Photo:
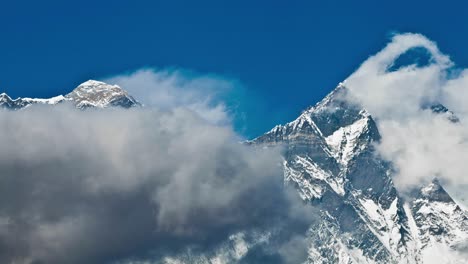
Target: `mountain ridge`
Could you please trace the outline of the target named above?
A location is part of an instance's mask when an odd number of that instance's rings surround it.
[[[97,108],[118,107],[128,108],[143,105],[135,99],[126,91],[117,85],[112,85],[99,81],[93,80],[89,80],[79,85],[69,93],[65,95],[60,95],[50,98],[35,98],[21,97],[13,99],[5,93],[0,93],[0,107],[12,110],[17,110],[36,104],[51,105],[55,105],[60,103],[69,102],[79,109],[83,109],[91,107]]]
[[[437,181],[433,182],[426,186],[420,186],[420,190],[409,199],[398,192],[392,180],[392,176],[395,172],[392,164],[378,156],[375,146],[379,142],[381,137],[376,124],[371,115],[362,107],[346,100],[347,89],[341,82],[337,88],[314,106],[308,108],[295,120],[284,125],[275,126],[272,130],[248,143],[262,146],[276,144],[285,144],[284,160],[285,181],[296,186],[302,198],[320,209],[324,216],[322,223],[309,229],[309,237],[312,242],[309,251],[309,263],[423,263],[428,252],[439,245],[455,250],[459,244],[468,241],[468,224],[467,213],[459,207]],[[445,113],[452,122],[460,122],[451,112],[441,105],[430,108],[434,114]],[[425,191],[426,196],[420,196]],[[467,260],[463,258],[460,263]],[[433,189],[438,191],[428,192]]]
[[[454,201],[437,180],[422,186],[408,197],[400,194],[392,179],[395,170],[392,164],[379,156],[376,147],[381,138],[377,123],[369,112],[361,106],[346,99],[349,89],[341,83],[321,101],[305,110],[294,120],[283,125],[278,125],[264,134],[252,140],[246,141],[247,145],[266,147],[277,145],[284,145],[283,168],[285,182],[296,187],[303,201],[320,210],[321,221],[312,223],[307,232],[308,250],[307,263],[424,263],[434,248],[445,247],[449,253],[463,247],[468,240],[468,213]],[[81,84],[68,94],[47,99],[27,98],[12,99],[5,93],[0,94],[0,107],[17,110],[36,104],[56,105],[65,102],[72,102],[77,109],[119,107],[128,108],[142,105],[119,86],[90,80]],[[452,112],[441,104],[428,107],[435,114],[445,114],[452,122],[461,122]],[[455,260],[462,264],[467,259],[461,258]]]

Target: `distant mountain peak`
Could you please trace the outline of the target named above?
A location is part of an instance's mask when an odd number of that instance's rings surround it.
[[[441,185],[439,181],[435,178],[431,183],[421,188],[419,197],[427,199],[431,201],[449,202],[453,202],[453,200],[450,196]]]
[[[108,85],[108,84],[104,82],[91,79],[89,80],[84,82],[79,85],[78,87],[82,86],[97,85]],[[116,86],[118,85],[113,85]]]
[[[413,203],[412,210],[414,219],[418,229],[418,239],[422,249],[426,251],[430,251],[444,245],[454,249],[468,242],[468,216],[464,210],[453,200],[440,184],[436,178],[430,183],[422,187],[419,192],[419,197]],[[461,261],[455,263],[466,263],[466,259]]]
[[[117,85],[112,85],[101,81],[93,80],[88,80],[78,85],[71,93],[77,92],[81,92],[96,93],[110,91],[116,91],[127,92],[119,86]]]
[[[119,107],[128,108],[136,106],[141,106],[141,104],[136,100],[126,91],[117,85],[111,85],[104,82],[93,80],[89,80],[82,83],[71,92],[64,96],[60,95],[50,98],[43,99],[41,98],[20,98],[12,99],[5,93],[0,93],[0,107],[12,110],[22,109],[35,104],[55,105],[67,101],[73,103],[78,109],[91,108],[96,108]]]
[[[423,109],[430,109],[434,114],[445,115],[449,121],[454,122],[452,123],[457,123],[460,121],[458,117],[455,114],[442,104],[440,103],[434,103],[428,106],[423,106]]]
[[[12,101],[11,97],[10,97],[5,93],[1,93],[0,96],[0,102],[3,102]]]
[[[126,108],[142,105],[137,101],[123,89],[120,86],[108,84],[100,81],[93,80],[89,80],[81,84],[70,93],[65,96],[73,101],[78,108],[84,108],[93,107],[104,108],[110,106],[120,106]]]

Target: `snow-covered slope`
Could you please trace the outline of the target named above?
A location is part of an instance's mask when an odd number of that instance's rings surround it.
[[[140,106],[141,104],[137,101],[123,89],[116,85],[111,85],[98,81],[90,80],[81,84],[71,92],[65,96],[61,95],[47,99],[29,98],[21,98],[13,99],[4,93],[0,94],[0,106],[7,109],[16,110],[24,108],[34,104],[38,104],[53,105],[65,102],[73,103],[76,107],[82,109],[90,107],[104,108],[109,107],[115,107],[115,106],[127,108],[135,106]]]
[[[417,236],[418,242],[422,250],[423,259],[433,258],[433,252],[442,250],[449,260],[453,261],[464,256],[457,256],[457,249],[462,249],[466,250],[468,239],[468,221],[467,212],[457,205],[449,195],[443,188],[437,180],[434,181],[421,189],[416,199],[413,203],[411,209],[418,232]],[[458,263],[466,263],[465,260]]]
[[[111,85],[98,81],[90,80],[81,84],[70,93],[65,96],[68,100],[73,101],[78,108],[94,107],[103,108],[113,106],[118,106],[128,108],[134,106],[140,105],[137,101],[124,90],[116,85]]]
[[[61,95],[47,99],[29,98],[21,98],[13,99],[9,97],[6,93],[2,93],[1,95],[0,93],[0,107],[3,107],[9,109],[14,109],[12,110],[23,108],[28,106],[32,104],[47,104],[52,105],[65,101],[66,99],[65,97]]]
[[[465,256],[457,253],[455,249],[465,247],[468,240],[467,215],[450,197],[437,182],[425,187],[413,197],[402,197],[395,188],[391,177],[393,172],[391,164],[378,156],[373,146],[380,140],[379,131],[371,115],[359,105],[351,104],[345,100],[347,88],[340,84],[337,88],[315,106],[308,109],[292,122],[275,127],[270,131],[248,143],[265,146],[281,144],[285,146],[284,159],[284,171],[285,181],[296,186],[302,198],[322,211],[322,221],[312,224],[308,234],[312,242],[309,251],[309,263],[424,263],[429,255],[432,261],[437,257],[429,254],[434,252],[434,248],[445,250],[443,255],[438,255],[437,263],[452,263],[449,261],[465,261]],[[442,105],[436,105],[431,108],[435,114],[446,114],[451,121],[458,122],[457,118]],[[449,260],[443,258],[446,252],[452,252],[454,257]]]

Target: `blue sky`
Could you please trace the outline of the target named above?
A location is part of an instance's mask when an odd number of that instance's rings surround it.
[[[233,94],[245,116],[237,127],[246,137],[255,136],[279,123],[284,123],[296,117],[301,110],[319,100],[350,74],[369,56],[382,48],[393,32],[419,32],[437,42],[440,49],[447,54],[461,67],[468,66],[468,28],[465,21],[468,14],[468,4],[459,1],[336,1],[92,1],[4,1],[0,6],[0,89],[13,96],[47,97],[66,93],[87,79],[99,79],[143,68],[180,68],[204,74],[214,74],[237,80],[243,84],[244,91]]]

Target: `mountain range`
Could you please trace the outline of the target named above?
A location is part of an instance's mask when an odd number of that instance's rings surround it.
[[[253,146],[262,147],[283,146],[283,166],[285,183],[295,186],[302,200],[318,209],[321,220],[311,224],[307,232],[308,250],[307,263],[428,263],[437,252],[443,254],[447,263],[466,263],[468,243],[468,212],[460,205],[456,203],[436,178],[431,182],[414,190],[409,194],[400,193],[392,180],[395,170],[392,164],[379,156],[375,146],[381,139],[377,123],[369,112],[360,105],[347,101],[345,95],[349,92],[345,85],[340,84],[320,102],[302,112],[298,118],[284,125],[278,125],[266,133],[245,143]],[[20,110],[34,104],[43,104],[52,105],[64,103],[71,103],[80,109],[92,107],[102,108],[111,107],[137,107],[142,105],[124,90],[118,86],[91,80],[80,85],[69,94],[48,99],[19,98],[12,99],[4,93],[0,95],[0,106],[7,109]],[[443,105],[435,104],[427,108],[435,115],[445,115],[453,122],[461,121]]]
[[[93,80],[88,80],[77,87],[71,92],[65,95],[61,95],[46,99],[30,98],[19,98],[13,99],[5,93],[0,93],[0,107],[13,110],[21,109],[36,104],[54,105],[57,104],[67,102],[73,103],[76,107],[82,109],[90,107],[105,108],[115,106],[127,108],[135,106],[141,106],[141,104],[137,101],[123,89],[116,85],[111,85],[101,82]]]

